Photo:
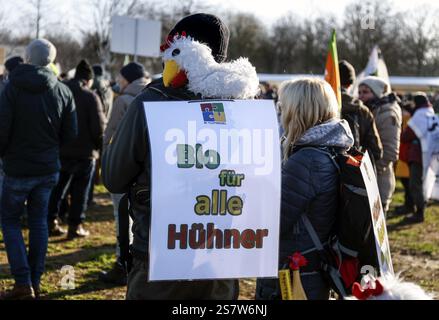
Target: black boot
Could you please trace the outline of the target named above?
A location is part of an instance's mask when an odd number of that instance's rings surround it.
[[[99,276],[99,280],[106,283],[118,285],[122,286],[127,285],[127,272],[125,267],[118,261],[116,261],[112,269],[106,272],[101,272]]]
[[[393,215],[405,215],[416,212],[414,207],[409,207],[405,205],[401,205],[403,206],[396,207],[393,213],[395,214]]]
[[[416,210],[415,214],[412,215],[403,220],[405,221],[403,222],[410,223],[420,223],[424,222],[424,211],[425,211],[424,207],[421,207]]]

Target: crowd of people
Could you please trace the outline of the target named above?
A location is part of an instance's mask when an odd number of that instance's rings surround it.
[[[40,297],[40,282],[44,269],[49,236],[86,237],[91,233],[84,227],[86,210],[92,199],[95,176],[101,171],[104,184],[111,194],[116,225],[115,235],[119,235],[119,211],[122,197],[127,194],[130,202],[132,239],[131,252],[134,262],[130,271],[121,257],[120,244],[116,244],[116,262],[112,269],[101,274],[100,280],[128,286],[127,299],[237,299],[239,292],[238,280],[147,282],[148,274],[150,213],[150,163],[143,101],[199,100],[200,96],[189,90],[186,82],[179,86],[166,86],[161,78],[153,81],[140,63],[131,62],[123,67],[117,77],[117,91],[104,76],[104,71],[100,65],[91,66],[85,59],[78,62],[73,79],[62,79],[51,66],[56,58],[56,47],[45,39],[35,39],[27,47],[25,57],[12,57],[5,62],[6,70],[0,80],[0,156],[1,160],[0,201],[1,226],[8,259],[15,284],[13,288],[0,294],[0,299],[31,299]],[[423,166],[419,138],[406,124],[408,117],[423,108],[433,108],[425,93],[416,93],[410,101],[403,100],[390,90],[389,84],[381,78],[370,76],[360,80],[358,99],[349,94],[356,77],[354,67],[345,60],[339,63],[342,92],[341,115],[333,89],[323,80],[311,79],[284,82],[278,91],[265,82],[259,98],[278,100],[282,133],[282,188],[280,246],[280,262],[293,252],[305,252],[314,246],[299,216],[313,204],[307,213],[322,243],[327,241],[336,220],[338,184],[338,172],[326,151],[343,152],[354,147],[362,151],[368,151],[375,167],[383,209],[387,213],[395,189],[395,166],[405,162],[409,169],[405,175],[396,174],[403,181],[406,196],[404,206],[396,210],[397,214],[414,214],[406,218],[408,222],[423,222],[426,203],[422,192]],[[183,32],[210,47],[215,61],[220,63],[226,60],[229,35],[228,27],[217,17],[207,14],[196,14],[181,19],[169,33],[168,39]],[[319,264],[311,255],[309,269],[301,278],[308,299],[328,299],[330,287],[318,269]],[[259,279],[257,285],[256,299],[280,299],[280,290],[275,279]],[[23,215],[29,228],[29,247],[27,251],[21,231]],[[67,223],[68,231],[62,227],[62,222]]]

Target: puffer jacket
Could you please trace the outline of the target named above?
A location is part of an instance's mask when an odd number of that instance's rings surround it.
[[[375,100],[367,104],[371,110],[375,118],[376,125],[378,130],[383,147],[383,156],[376,164],[378,175],[384,171],[398,160],[399,156],[400,141],[402,124],[402,114],[401,107],[398,105],[396,96],[392,93],[382,98]]]
[[[108,124],[106,129],[104,133],[104,147],[108,145],[118,126],[120,122],[124,116],[129,106],[134,99],[148,84],[150,80],[143,78],[139,78],[128,85],[124,90],[121,95],[116,98],[112,107]]]
[[[295,150],[284,165],[282,171],[281,225],[280,234],[279,261],[279,268],[284,270],[288,265],[288,257],[299,251],[308,259],[308,265],[301,275],[303,286],[308,299],[328,299],[329,288],[319,271],[319,258],[315,251],[305,255],[305,252],[314,249],[314,244],[301,219],[302,214],[307,215],[322,243],[328,242],[336,217],[339,182],[338,170],[333,161],[327,153],[333,150],[340,152],[353,146],[354,140],[348,124],[345,120],[333,120],[308,130],[295,146]],[[278,279],[259,279],[257,284],[256,299],[280,299]]]

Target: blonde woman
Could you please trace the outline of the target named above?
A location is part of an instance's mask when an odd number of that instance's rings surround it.
[[[301,280],[308,299],[313,300],[323,300],[329,298],[329,288],[319,271],[319,260],[312,241],[302,222],[301,215],[306,214],[322,243],[327,242],[336,217],[338,186],[338,171],[330,155],[345,151],[353,146],[354,140],[347,121],[339,119],[339,107],[333,90],[325,81],[317,79],[301,79],[303,80],[283,82],[279,92],[279,105],[281,112],[281,121],[284,129],[283,144],[282,193],[279,268],[288,268],[288,256],[292,256],[296,252],[301,252],[308,259],[308,266],[301,268]],[[259,279],[257,283],[256,299],[280,299],[278,279]]]

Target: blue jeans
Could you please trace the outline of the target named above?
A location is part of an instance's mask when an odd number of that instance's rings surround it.
[[[44,272],[46,255],[48,243],[48,227],[47,222],[48,208],[48,204],[51,191],[58,181],[59,174],[55,173],[47,176],[33,177],[13,177],[5,176],[3,187],[3,194],[0,205],[0,213],[2,217],[2,223],[3,237],[12,274],[17,285],[30,285],[39,286],[41,277]],[[25,243],[21,231],[21,216],[24,210],[24,205],[27,200],[29,235],[29,251],[27,255]]]

